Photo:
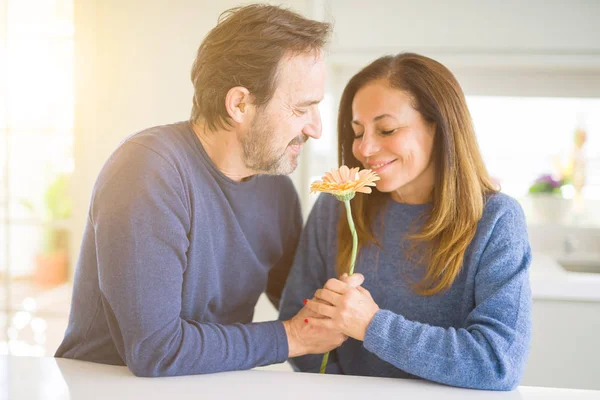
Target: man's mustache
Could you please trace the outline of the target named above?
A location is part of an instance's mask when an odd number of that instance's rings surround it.
[[[308,139],[309,138],[307,135],[303,134],[293,139],[289,144],[289,146],[300,145],[304,144]]]

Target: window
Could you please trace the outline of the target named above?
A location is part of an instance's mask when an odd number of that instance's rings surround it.
[[[586,98],[497,97],[485,96],[468,96],[467,101],[473,120],[480,148],[490,174],[501,182],[503,191],[512,196],[519,198],[525,196],[531,183],[542,174],[559,173],[560,166],[564,166],[568,163],[574,148],[574,132],[579,128],[586,130],[587,139],[583,147],[586,163],[586,182],[582,192],[584,197],[590,199],[600,199],[600,99]]]
[[[0,13],[0,103],[0,354],[43,355],[57,347],[57,343],[47,343],[47,333],[53,330],[62,331],[68,304],[63,293],[71,291],[65,283],[69,277],[68,256],[70,202],[69,179],[73,169],[72,145],[73,139],[73,6],[70,0],[6,0]],[[54,323],[57,314],[62,318],[57,328]]]

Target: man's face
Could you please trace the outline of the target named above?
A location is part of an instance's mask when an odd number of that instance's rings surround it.
[[[308,53],[283,58],[279,63],[277,85],[273,98],[264,106],[257,110],[248,130],[239,136],[244,154],[244,160],[246,167],[259,173],[276,175],[289,174],[295,170],[302,145],[311,137],[316,139],[321,136],[321,119],[317,104],[323,99],[325,80],[325,64],[321,53]]]

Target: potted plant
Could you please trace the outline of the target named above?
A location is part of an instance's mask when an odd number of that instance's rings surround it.
[[[570,210],[571,206],[571,200],[563,197],[563,187],[571,182],[566,178],[556,179],[551,174],[545,174],[538,177],[530,187],[528,192],[532,201],[532,212],[534,217],[537,222],[548,222],[559,223],[564,221]]]
[[[43,286],[54,286],[66,281],[68,277],[69,255],[69,231],[66,221],[71,216],[72,208],[72,203],[69,191],[70,174],[63,173],[57,175],[44,192],[43,201],[44,211],[41,217],[43,225],[43,244],[35,258],[35,269],[33,278],[36,284]],[[29,202],[21,203],[34,212],[34,206]]]

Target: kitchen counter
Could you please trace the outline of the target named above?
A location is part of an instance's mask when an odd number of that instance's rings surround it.
[[[494,392],[454,388],[418,380],[321,375],[260,370],[230,372],[206,375],[162,378],[137,378],[125,367],[105,365],[65,359],[0,356],[0,400],[69,400],[143,399],[147,400],[189,398],[246,399],[342,399],[346,400],[396,397],[408,399],[449,399],[478,399],[482,400],[491,399],[600,399],[600,391],[546,388],[522,386],[512,392]]]
[[[557,262],[557,257],[547,253],[534,252],[532,256],[532,261],[530,271],[530,278],[533,298],[535,299],[600,302],[600,274],[588,273],[570,272],[563,269]]]

